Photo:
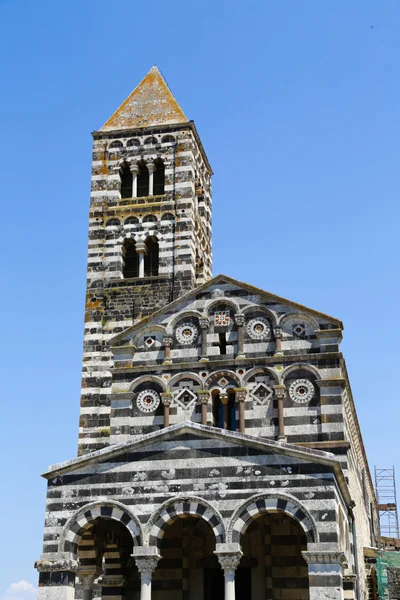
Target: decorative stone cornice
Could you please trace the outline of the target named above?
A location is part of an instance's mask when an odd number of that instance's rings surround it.
[[[60,558],[61,559],[50,560],[40,559],[34,563],[34,567],[40,572],[68,571],[76,573],[78,569],[78,561],[74,559]]]
[[[344,552],[338,551],[302,551],[302,555],[307,564],[339,564],[343,567],[347,567],[347,562],[346,557]]]
[[[104,575],[106,576],[102,576],[99,580],[99,584],[103,587],[123,587],[125,584],[126,579],[122,576],[113,576],[109,575],[111,576]]]

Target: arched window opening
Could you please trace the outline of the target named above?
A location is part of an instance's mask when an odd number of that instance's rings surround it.
[[[163,215],[162,214],[161,221],[172,221],[174,220],[174,216],[170,213],[167,213]]]
[[[154,164],[156,168],[153,177],[154,177],[153,182],[153,195],[163,195],[165,187],[165,169],[163,161],[161,159],[157,159]]]
[[[163,143],[174,143],[175,141],[175,140],[174,136],[170,135],[167,135],[163,137],[161,141]]]
[[[110,143],[109,147],[110,149],[123,148],[123,144],[122,142],[117,140]]]
[[[236,407],[235,392],[232,390],[224,391],[226,390],[214,390],[212,393],[213,419],[214,426],[231,431],[236,431]]]
[[[121,173],[120,178],[121,176],[121,198],[132,198],[132,182],[133,180],[129,165],[125,162],[122,167]]]
[[[140,197],[149,196],[149,172],[146,165],[143,160],[138,163],[139,168],[139,172],[137,178],[137,196]]]
[[[116,226],[117,228],[120,224],[120,221],[117,219],[109,219],[106,224],[106,227]]]
[[[130,239],[125,242],[123,249],[124,259],[124,263],[123,274],[124,278],[133,278],[138,277],[139,269],[139,257],[136,248],[134,240]]]
[[[139,147],[140,145],[140,141],[137,139],[132,139],[127,142],[127,147]]]
[[[125,225],[129,225],[138,224],[139,222],[139,220],[135,217],[128,217],[125,221]]]
[[[158,276],[159,268],[159,247],[157,239],[155,237],[151,237],[146,240],[147,253],[144,259],[144,266],[145,276]]]
[[[157,217],[154,215],[148,215],[143,218],[143,223],[152,222],[157,222]]]
[[[154,137],[149,137],[145,139],[144,144],[145,145],[156,145],[157,143],[157,139]]]

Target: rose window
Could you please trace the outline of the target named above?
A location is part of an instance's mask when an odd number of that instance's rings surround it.
[[[258,317],[250,320],[247,325],[247,331],[250,337],[254,339],[264,340],[269,336],[270,332],[270,327],[269,323],[267,319],[262,317]]]
[[[295,402],[300,403],[307,403],[313,398],[315,393],[315,389],[313,385],[309,380],[303,379],[299,379],[292,382],[289,388],[289,395],[291,399]]]
[[[158,393],[153,390],[147,389],[149,390],[144,390],[138,394],[136,401],[137,407],[143,412],[147,413],[154,412],[158,407],[160,403],[160,397]]]
[[[177,340],[180,344],[189,345],[193,343],[197,339],[198,335],[198,330],[196,326],[191,323],[183,323],[177,327],[175,335]]]

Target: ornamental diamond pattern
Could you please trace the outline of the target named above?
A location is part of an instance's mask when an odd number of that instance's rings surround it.
[[[194,404],[197,399],[197,395],[193,391],[188,388],[182,388],[175,393],[174,396],[176,403],[186,409],[190,407]]]
[[[273,394],[273,389],[260,381],[253,389],[250,394],[253,398],[258,404],[263,405],[267,404],[271,398]]]

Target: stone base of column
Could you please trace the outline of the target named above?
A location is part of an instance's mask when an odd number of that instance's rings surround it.
[[[162,365],[170,365],[174,364],[172,362],[172,360],[166,360],[164,361],[163,361]]]
[[[235,358],[235,360],[242,360],[246,359],[245,355],[243,354],[238,354]]]
[[[209,362],[209,358],[207,357],[201,357],[199,360],[199,362],[206,363],[204,362]]]

